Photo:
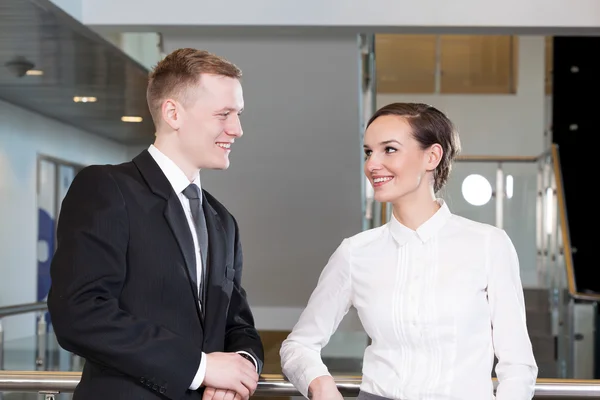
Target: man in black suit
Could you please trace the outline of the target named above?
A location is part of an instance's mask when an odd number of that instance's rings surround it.
[[[180,48],[159,63],[150,75],[146,98],[156,127],[156,142],[130,162],[118,165],[89,166],[76,176],[63,203],[58,226],[58,247],[51,266],[52,285],[48,298],[48,305],[55,332],[62,347],[86,359],[81,381],[74,394],[74,399],[170,399],[245,400],[255,391],[264,358],[263,349],[241,281],[242,253],[237,222],[222,204],[200,187],[199,171],[203,168],[226,169],[229,165],[229,153],[234,140],[242,136],[240,117],[244,104],[239,69],[228,61],[207,52]]]

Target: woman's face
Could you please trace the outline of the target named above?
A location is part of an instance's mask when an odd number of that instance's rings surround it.
[[[433,185],[432,174],[439,161],[432,153],[431,149],[422,149],[420,144],[413,136],[411,127],[406,118],[392,115],[386,115],[378,118],[367,128],[364,138],[364,150],[366,158],[363,171],[373,186],[375,200],[379,202],[389,202],[393,203],[422,189],[430,190],[429,185]]]

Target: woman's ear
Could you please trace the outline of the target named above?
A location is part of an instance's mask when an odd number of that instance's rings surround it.
[[[435,170],[441,161],[443,156],[443,151],[442,146],[436,143],[427,149],[426,154],[426,168],[429,172]]]

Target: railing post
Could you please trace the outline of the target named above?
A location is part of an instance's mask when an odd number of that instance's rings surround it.
[[[536,203],[536,259],[537,263],[536,268],[537,271],[538,285],[546,288],[548,284],[547,279],[547,274],[543,252],[543,241],[542,237],[543,233],[543,216],[544,218],[543,209],[543,163],[538,161],[537,180]]]
[[[47,337],[46,332],[46,325],[45,316],[43,312],[39,312],[37,315],[37,329],[36,331],[37,347],[36,368],[39,370],[45,370],[46,346],[46,341]]]
[[[0,318],[0,370],[4,370],[4,331],[2,323],[2,318]]]
[[[2,322],[2,318],[0,318],[0,371],[4,370],[4,330]],[[0,400],[4,400],[4,395],[2,391],[0,391]]]
[[[499,161],[496,176],[496,227],[503,229],[503,206],[505,194],[504,183],[504,173],[501,162]]]

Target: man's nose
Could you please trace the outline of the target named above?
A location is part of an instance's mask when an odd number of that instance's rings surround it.
[[[238,115],[234,115],[236,116],[232,116],[227,126],[226,127],[226,133],[231,136],[237,137],[241,137],[243,134],[242,126],[241,125],[241,121]]]

